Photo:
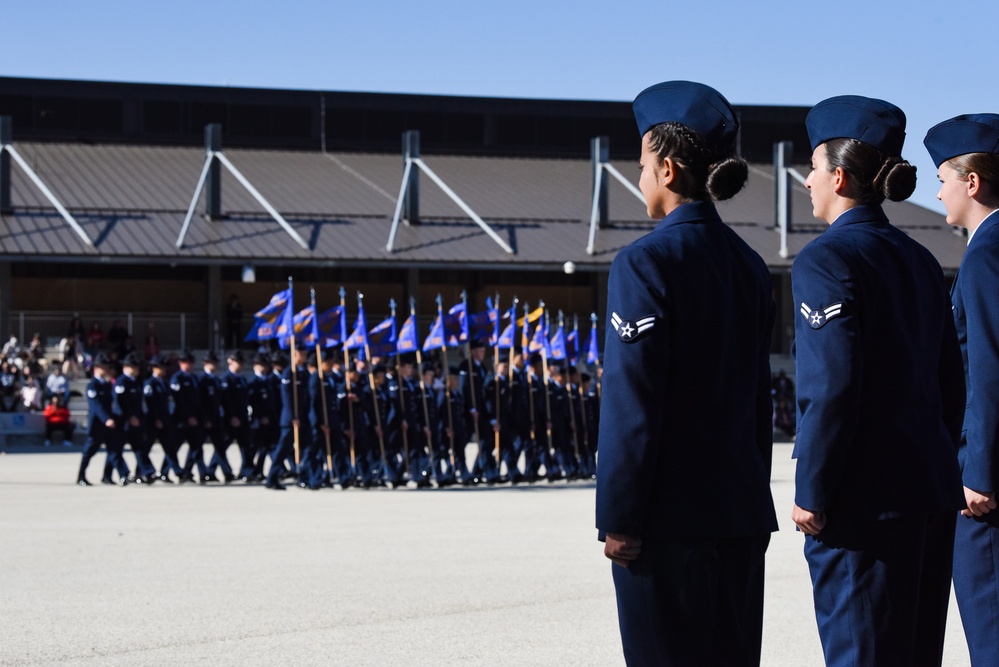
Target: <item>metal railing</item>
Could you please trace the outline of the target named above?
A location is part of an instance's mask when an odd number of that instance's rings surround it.
[[[120,322],[133,338],[137,350],[143,351],[148,334],[154,333],[162,350],[199,349],[208,347],[206,320],[204,314],[190,313],[143,313],[120,311],[83,312],[39,311],[14,311],[11,316],[10,331],[17,336],[21,345],[27,345],[35,333],[39,333],[47,348],[54,347],[67,334],[74,315],[79,316],[84,326],[84,339],[96,321],[106,336],[115,322]]]

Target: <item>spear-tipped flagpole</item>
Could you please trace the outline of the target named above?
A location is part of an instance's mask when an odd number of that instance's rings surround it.
[[[443,340],[444,344],[442,348],[442,357],[444,366],[445,380],[444,385],[447,408],[449,441],[449,452],[452,474],[455,474],[455,448],[453,419],[450,390],[447,384],[447,379],[449,376],[449,369],[446,340]],[[440,293],[438,293],[436,299],[438,310],[438,317],[443,328],[442,299]]]
[[[588,460],[589,457],[588,428],[585,404],[585,397],[582,385],[582,379],[581,377],[577,388],[580,402],[580,413],[582,422],[583,438],[583,446]],[[577,348],[579,344],[578,315],[573,314],[573,329]]]
[[[600,360],[598,355],[594,363],[594,380],[596,387],[598,400],[601,399]],[[597,328],[598,315],[594,312],[591,312],[591,329],[595,332]]]
[[[293,400],[293,417],[292,421],[293,429],[294,456],[297,474],[300,470],[300,426],[298,417],[299,413],[298,407],[297,366],[295,358],[296,351],[294,325],[294,319],[290,322],[289,341],[289,347],[291,351],[292,382]],[[293,298],[293,281],[290,275],[288,279],[289,291],[289,308],[294,315]]]
[[[374,380],[372,369],[369,369],[368,375],[369,385],[372,395],[372,401],[376,424],[376,433],[378,437],[382,466],[382,475],[384,476],[388,469],[384,441],[384,437],[380,412],[380,406]],[[364,337],[364,346],[365,356],[367,363],[371,363],[370,347],[368,343],[367,334]],[[361,310],[363,301],[363,294],[358,290],[357,295],[359,311]]]
[[[497,372],[499,361],[499,339],[497,335],[494,347],[494,361],[495,409],[496,429],[494,432],[494,439],[495,457],[497,468],[497,474],[499,474],[501,463],[501,422],[500,415],[502,408],[500,401],[500,377]],[[494,307],[496,312],[497,321],[494,327],[494,333],[497,329],[499,324],[499,295],[498,291],[495,295]]]
[[[322,366],[323,356],[318,335],[314,341],[317,360],[317,369],[322,406],[323,428],[325,439],[327,458],[328,474],[332,480],[333,472],[331,438],[329,424],[328,408],[325,387],[325,379]],[[311,301],[313,318],[317,318],[315,291],[314,286],[311,290]],[[318,332],[318,322],[315,322],[313,330]]]
[[[545,392],[546,422],[547,450],[550,458],[552,456],[553,442],[552,437],[550,393],[549,380],[549,372],[547,358],[547,349],[546,340],[544,340],[541,349],[541,353],[543,369],[543,380]],[[543,300],[539,302],[539,306],[543,311],[543,321],[539,322],[539,326],[543,326],[548,323],[548,313]],[[547,339],[547,333],[542,330],[542,338]],[[551,477],[551,471],[545,471]]]
[[[344,372],[348,413],[348,423],[350,436],[349,441],[351,470],[350,473],[352,480],[356,475],[355,444],[354,421],[354,407],[352,398],[351,384],[349,370],[349,354],[346,344],[346,338],[343,339],[342,344],[344,363]],[[341,318],[346,318],[345,301],[346,291],[342,285],[339,291],[341,311]]]
[[[566,349],[566,374],[564,378],[565,382],[565,388],[569,402],[570,420],[572,431],[574,449],[574,453],[577,463],[579,460],[579,452],[578,431],[575,416],[575,410],[573,397],[573,393],[571,389],[571,375],[569,371],[568,356],[568,349]],[[563,312],[559,309],[559,327],[564,331],[564,319]]]
[[[405,393],[402,376],[400,355],[397,348],[395,356],[396,360],[396,375],[399,388],[399,394],[400,412],[402,416],[401,430],[404,449],[404,464],[405,475],[412,479],[412,475],[409,462],[408,429],[408,422],[405,417],[406,413],[404,393]],[[391,318],[395,321],[396,313],[396,302],[393,297],[390,301]]]
[[[426,440],[429,465],[431,470],[434,468],[433,459],[434,454],[428,404],[427,391],[423,375],[423,365],[421,347],[418,341],[416,347],[417,371],[421,395],[424,419],[424,436]],[[413,321],[415,328],[416,322],[415,298],[410,297],[409,301],[410,311],[410,315]],[[415,337],[419,342],[419,336]],[[438,470],[434,476],[438,476]]]

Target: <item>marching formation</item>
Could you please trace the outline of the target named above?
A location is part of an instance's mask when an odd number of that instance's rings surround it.
[[[155,483],[195,483],[263,483],[266,488],[282,490],[287,479],[306,489],[388,486],[392,488],[595,479],[599,407],[599,365],[593,316],[587,361],[595,366],[595,377],[578,369],[578,326],[567,335],[562,316],[553,335],[544,305],[517,318],[517,302],[503,315],[490,299],[485,313],[468,314],[466,299],[445,314],[438,299],[438,316],[422,347],[417,343],[415,307],[397,333],[394,301],[390,318],[368,330],[359,293],[357,324],[347,336],[343,288],[340,306],[316,315],[314,291],[311,306],[293,316],[291,283],[258,313],[248,340],[276,340],[284,351],[255,355],[248,369],[242,351],[228,353],[224,366],[213,351],[199,361],[186,351],[172,361],[158,355],[150,360],[146,380],[139,356],[126,356],[119,371],[105,354],[95,357],[93,377],[87,387],[89,432],[76,483],[90,486],[85,474],[91,459],[104,446],[107,451],[103,484]],[[447,348],[464,347],[465,360],[449,366]],[[149,455],[157,442],[164,453],[158,470]],[[240,451],[240,465],[232,467],[227,452],[234,443]],[[131,471],[122,454],[126,443],[136,457]],[[204,448],[210,441],[214,452],[208,460]],[[491,368],[487,367],[487,347],[492,347]],[[473,444],[473,457],[466,456],[467,445]]]

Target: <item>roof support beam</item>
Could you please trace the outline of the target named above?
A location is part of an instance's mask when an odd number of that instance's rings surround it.
[[[609,161],[609,144],[606,137],[597,137],[591,140],[593,168],[593,187],[589,236],[586,252],[591,256],[595,253],[596,229],[606,226],[608,219],[608,183],[607,174],[612,176],[627,188],[640,202],[645,203],[645,199],[640,190],[629,180],[618,171]]]
[[[283,217],[235,166],[220,149],[221,139],[221,126],[214,124],[206,126],[206,159],[180,233],[175,244],[178,249],[182,248],[201,194],[207,182],[209,183],[206,205],[206,214],[211,219],[222,219],[220,183],[219,164],[225,167],[247,191],[292,238],[302,249],[309,250],[309,245]]]
[[[8,214],[12,212],[11,183],[10,155],[5,151],[0,150],[0,214]],[[0,116],[0,147],[12,143],[12,120],[10,116]]]
[[[792,231],[792,201],[791,196],[792,190],[791,177],[804,186],[806,179],[789,164],[793,153],[793,143],[789,141],[782,141],[774,144],[775,196],[775,206],[776,226],[780,235],[780,243],[778,253],[780,257],[785,259],[789,256],[788,245],[788,233]]]
[[[63,218],[72,229],[88,247],[95,248],[93,242],[79,224],[19,153],[11,143],[4,142],[0,148],[0,152],[10,155],[35,185],[56,209]]]
[[[515,254],[513,249],[419,157],[419,135],[415,132],[415,139],[407,132],[404,136],[404,168],[403,177],[386,248],[389,253],[394,252],[394,244],[399,224],[405,207],[411,225],[418,212],[418,172],[414,167],[423,172],[508,254]]]

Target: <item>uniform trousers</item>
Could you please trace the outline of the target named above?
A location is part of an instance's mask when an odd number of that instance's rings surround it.
[[[619,623],[626,662],[635,666],[759,666],[762,637],[765,555],[771,535],[758,536],[699,539],[670,539],[661,543],[644,540],[640,557],[627,568],[613,563],[612,568],[618,604]]]
[[[819,536],[806,536],[804,550],[811,576],[816,619],[827,666],[865,665],[941,665],[953,558],[954,512],[879,520],[838,523],[831,518]]]
[[[148,435],[147,442],[147,451],[151,450],[153,443],[158,441],[163,449],[164,455],[160,468],[159,475],[167,475],[172,469],[178,477],[182,475],[183,471],[178,459],[178,445],[175,433],[172,428],[166,425],[160,428],[151,425]]]
[[[994,510],[982,517],[971,517],[957,516],[954,547],[953,584],[972,663],[975,667],[999,665],[999,511]]]
[[[79,478],[83,478],[90,461],[103,444],[107,450],[106,467],[104,481],[111,481],[111,469],[116,469],[123,480],[129,476],[129,470],[122,456],[122,447],[120,435],[116,429],[110,429],[102,425],[92,425],[90,433],[84,447],[79,470]]]

